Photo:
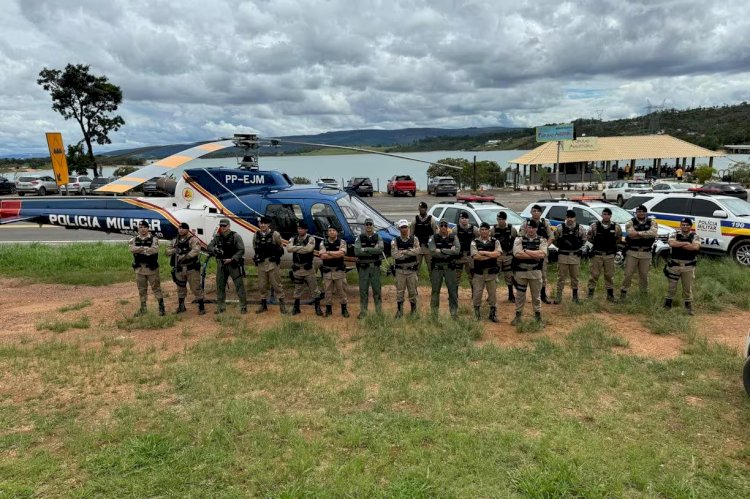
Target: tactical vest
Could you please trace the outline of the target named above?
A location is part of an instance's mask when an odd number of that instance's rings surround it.
[[[371,236],[367,236],[364,232],[359,236],[360,240],[360,244],[362,248],[373,248],[377,246],[379,239],[378,233],[375,233]],[[366,255],[358,256],[357,259],[359,263],[376,263],[378,266],[382,260],[382,256],[378,254],[379,255]]]
[[[149,269],[153,270],[159,267],[158,260],[158,253],[150,255],[140,254],[134,254],[134,260],[133,267],[136,268],[144,265]],[[153,235],[149,235],[146,239],[142,239],[139,237],[134,237],[134,245],[138,247],[144,247],[148,248],[153,245],[154,237]]]
[[[427,246],[429,242],[429,238],[433,235],[432,220],[432,216],[428,215],[424,221],[421,221],[420,217],[418,214],[415,219],[415,225],[414,234],[419,241],[421,246]]]
[[[675,260],[679,260],[688,261],[692,263],[696,261],[697,251],[687,249],[683,247],[676,247],[671,249],[671,258]],[[678,241],[683,242],[688,241],[686,242],[692,243],[697,235],[691,232],[690,234],[686,236],[681,233],[683,232],[677,232],[675,239]]]
[[[228,259],[232,257],[237,250],[235,238],[235,232],[231,231],[225,236],[217,234],[214,239],[214,254],[218,260]]]
[[[645,238],[638,238],[632,239],[628,236],[626,236],[626,248],[641,251],[650,251],[655,241],[655,237]],[[639,231],[648,231],[651,227],[652,221],[647,218],[642,224],[637,218],[633,218],[632,221],[634,230]]]
[[[405,242],[400,236],[395,239],[397,248],[400,251],[409,250],[413,249],[414,245],[415,236],[410,236]],[[405,266],[409,266],[416,263],[417,259],[415,255],[413,255],[395,259],[397,264],[397,268],[404,268]]]
[[[562,224],[562,236],[556,240],[556,245],[558,248],[560,254],[570,255],[580,251],[584,243],[583,239],[580,236],[580,226],[577,222],[574,227],[570,228],[567,224]]]
[[[521,271],[542,270],[544,263],[544,258],[539,260],[521,259],[514,257],[512,263],[512,270],[517,271]],[[539,250],[541,245],[542,238],[538,235],[533,240],[525,236],[522,237],[522,248],[525,250]]]
[[[189,253],[191,249],[190,242],[194,236],[191,233],[187,238],[183,240],[178,237],[176,248],[178,255],[185,255]],[[199,255],[191,258],[182,258],[179,263],[180,266],[185,266],[192,270],[196,270],[200,268],[199,259]]]
[[[512,250],[514,239],[512,236],[513,227],[510,225],[506,225],[506,227],[502,229],[496,226],[494,228],[494,237],[500,242],[501,248],[506,255]]]
[[[448,236],[444,237],[439,234],[434,234],[433,239],[436,249],[449,249],[453,248],[455,237],[453,234],[449,234]],[[439,263],[449,263],[455,260],[456,256],[454,255],[448,255],[441,253],[440,254],[432,256],[432,262]]]
[[[485,260],[474,260],[474,271],[481,274],[488,273],[493,274],[498,272],[497,262],[496,258]],[[486,242],[481,239],[475,239],[474,241],[477,251],[486,251],[491,252],[495,251],[497,241],[494,237],[490,237]]]
[[[334,270],[345,270],[344,257],[337,258],[323,260],[322,269],[324,273]],[[322,243],[326,251],[329,252],[339,251],[342,247],[342,240],[339,238],[332,242],[326,238]]]
[[[617,247],[616,226],[614,222],[611,222],[608,228],[604,227],[601,222],[596,221],[595,236],[592,242],[593,246],[593,251],[600,254],[603,253],[609,255],[613,255],[617,253]]]
[[[468,254],[470,251],[471,242],[474,240],[474,229],[473,225],[469,224],[468,228],[462,228],[459,224],[456,229],[456,234],[459,240],[460,245],[462,254]]]
[[[260,231],[255,233],[254,244],[255,255],[258,261],[262,262],[266,260],[276,263],[280,263],[280,255],[279,246],[273,242],[273,231],[269,231],[266,233],[261,233]]]
[[[538,222],[537,233],[538,236],[545,239],[549,239],[550,235],[548,231],[548,224],[544,218],[540,218]],[[527,219],[527,223],[533,219],[531,218]]]
[[[295,252],[293,255],[293,265],[295,265],[303,268],[306,270],[310,270],[312,267],[313,258],[314,258],[313,252],[306,253],[302,253]],[[302,240],[299,236],[294,236],[292,243],[293,246],[300,246],[304,247],[308,245],[311,235],[306,235]]]

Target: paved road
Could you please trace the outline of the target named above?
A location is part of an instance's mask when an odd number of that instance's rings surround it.
[[[41,242],[63,244],[70,242],[110,241],[115,242],[129,239],[129,236],[91,231],[66,229],[61,227],[45,226],[40,227],[35,224],[18,223],[0,226],[0,244],[23,242]],[[392,197],[382,194],[365,200],[388,218],[395,221],[401,218],[411,219],[418,211],[419,202],[424,201],[431,206],[439,202],[455,201],[455,197],[437,197],[418,194],[416,197]],[[496,199],[515,211],[520,212],[530,202],[546,197],[545,193],[537,192],[503,192],[495,193]],[[570,193],[565,193],[570,197]]]

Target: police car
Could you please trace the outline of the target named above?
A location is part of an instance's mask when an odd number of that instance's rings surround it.
[[[505,211],[507,215],[507,223],[518,228],[524,220],[517,213],[498,202],[492,196],[459,196],[456,201],[448,201],[439,203],[432,206],[428,213],[433,216],[436,222],[442,219],[446,219],[451,227],[456,226],[461,212],[465,212],[469,214],[469,220],[474,226],[478,227],[481,223],[486,222],[492,226],[497,224],[497,215],[499,211]]]
[[[721,255],[728,254],[738,263],[745,266],[750,266],[750,203],[742,199],[721,195],[715,195],[693,192],[686,193],[650,194],[641,202],[648,210],[649,216],[655,219],[661,226],[678,227],[683,217],[691,217],[694,222],[694,229],[701,239],[701,252]]]
[[[634,215],[619,207],[598,199],[562,199],[547,199],[529,204],[520,215],[526,219],[531,218],[531,210],[534,205],[539,205],[542,209],[542,217],[548,220],[553,228],[564,223],[567,210],[573,210],[576,215],[576,222],[588,229],[593,223],[602,219],[601,214],[605,207],[612,211],[611,221],[620,224],[624,236],[626,223],[632,219]],[[668,255],[669,249],[667,242],[669,235],[676,231],[672,228],[659,225],[658,234],[652,250],[655,258]],[[622,260],[620,255],[618,261]]]

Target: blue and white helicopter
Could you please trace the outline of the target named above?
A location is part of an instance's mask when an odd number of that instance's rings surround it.
[[[400,234],[393,223],[356,195],[337,189],[295,185],[284,172],[259,170],[258,149],[263,145],[277,146],[282,139],[259,139],[255,134],[235,134],[233,138],[201,144],[163,159],[99,188],[97,192],[123,194],[152,178],[166,174],[201,156],[231,147],[245,150],[238,167],[184,168],[180,179],[162,183],[173,196],[160,198],[130,197],[88,197],[78,198],[58,197],[33,199],[7,198],[0,201],[0,224],[24,221],[63,227],[134,235],[141,220],[147,221],[155,235],[165,240],[176,237],[179,224],[186,221],[205,248],[217,230],[220,218],[232,220],[232,229],[241,235],[245,243],[247,261],[253,258],[252,241],[259,224],[259,217],[265,215],[272,220],[272,226],[286,241],[295,235],[298,222],[304,220],[309,226],[309,233],[323,239],[329,226],[337,227],[341,238],[351,245],[364,227],[364,219],[371,218],[388,251],[392,238]],[[430,164],[430,162],[358,148],[301,142],[283,141],[292,144],[341,148],[380,154]],[[285,263],[292,262],[287,253]],[[451,165],[442,166],[461,169]]]

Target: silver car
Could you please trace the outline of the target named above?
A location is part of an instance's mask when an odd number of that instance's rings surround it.
[[[54,177],[47,175],[23,175],[25,176],[18,177],[15,182],[17,194],[23,197],[26,193],[44,196],[50,193],[59,193],[59,189]]]
[[[85,195],[91,191],[91,179],[86,176],[69,176],[69,182],[66,187],[69,194],[76,194]]]

